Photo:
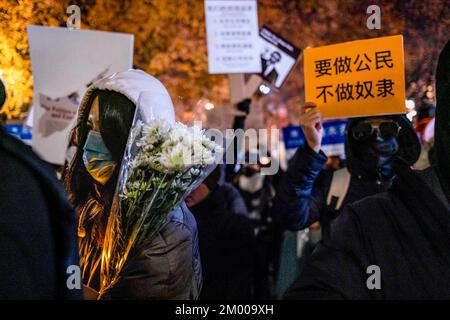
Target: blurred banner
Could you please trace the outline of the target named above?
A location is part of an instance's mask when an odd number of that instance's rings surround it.
[[[376,115],[405,113],[405,83],[403,37],[400,35],[355,41],[315,48],[305,49],[304,54],[305,100],[317,103],[317,105],[325,118],[343,118]]]
[[[27,26],[34,85],[33,116],[32,114],[33,130],[32,148],[45,160],[53,164],[63,165],[68,142],[68,136],[76,120],[77,109],[86,90],[91,83],[112,73],[132,68],[134,35],[84,30],[72,30],[64,28],[33,26]]]
[[[345,152],[344,146],[345,140],[345,132],[347,120],[334,120],[332,121],[327,121],[323,123],[324,133],[322,141],[322,149],[327,156],[344,156]],[[305,138],[301,127],[296,125],[291,125],[282,129],[283,139],[287,154],[287,158],[290,158],[298,147],[305,143]]]
[[[207,38],[208,58],[208,68],[210,74],[249,73],[261,73],[261,68],[260,53],[259,46],[257,4],[256,0],[236,0],[232,1],[224,0],[205,0],[205,7]]]
[[[261,53],[262,71],[260,75],[261,77],[274,87],[279,88],[283,85],[289,74],[294,67],[301,52],[301,50],[283,38],[272,31],[268,27],[263,26],[260,32],[261,44]]]
[[[31,145],[32,135],[31,130],[27,127],[21,124],[7,124],[6,127],[8,134],[15,136],[15,137],[23,142],[28,145]]]

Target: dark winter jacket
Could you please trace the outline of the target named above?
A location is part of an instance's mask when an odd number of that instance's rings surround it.
[[[332,171],[322,170],[327,158],[323,152],[316,153],[305,144],[299,148],[290,163],[287,171],[284,175],[278,189],[273,208],[273,215],[280,227],[295,231],[306,228],[316,221],[321,221],[322,227],[327,228],[329,222],[337,216],[344,205],[352,203],[365,197],[385,191],[391,184],[391,179],[381,179],[378,173],[376,164],[362,158],[358,145],[351,135],[346,135],[345,150],[346,148],[347,167],[351,175],[350,184],[340,210],[336,212],[329,210],[326,201],[333,175]],[[410,122],[403,116],[392,115],[387,117],[398,122],[402,128],[398,139],[400,147],[398,157],[405,159],[408,164],[412,165],[417,161],[420,151],[420,144]],[[348,121],[347,132],[351,132],[353,126],[363,118]]]
[[[230,204],[223,189],[224,185],[219,185],[206,199],[191,208],[197,222],[199,231],[199,242],[202,261],[203,287],[200,299],[248,299],[252,297],[253,291],[255,241],[252,224],[248,218],[231,210]]]
[[[248,211],[247,207],[243,198],[237,189],[230,183],[226,183],[226,182],[219,185],[219,191],[222,195],[224,199],[223,205],[225,206],[227,212],[232,212],[241,215],[248,216]]]
[[[197,299],[202,286],[202,274],[198,241],[198,236],[196,220],[184,203],[168,215],[166,223],[151,244],[144,248],[128,263],[118,284],[112,289],[108,298],[117,299],[148,300],[165,300],[169,299],[180,300]]]
[[[67,283],[68,278],[67,269],[70,265],[79,266],[78,249],[76,231],[76,214],[69,204],[64,190],[57,179],[54,171],[33,153],[29,147],[7,134],[5,130],[0,126],[0,282],[0,299],[82,299],[81,290],[69,290]],[[76,280],[70,283],[76,286]]]
[[[398,173],[393,185],[387,192],[369,197],[346,207],[343,212],[333,223],[329,242],[319,244],[298,280],[287,294],[287,298],[339,298],[362,299],[450,299],[450,207],[448,195],[450,176],[449,165],[450,145],[450,71],[450,41],[440,56],[437,73],[437,99],[436,132],[438,166],[422,172],[413,172],[406,163],[399,162],[397,170]],[[369,266],[375,266],[379,271],[373,271],[367,272]],[[374,287],[377,275],[381,286]]]
[[[434,193],[419,174],[405,166],[398,175],[391,189],[387,192],[372,196],[347,206],[342,213],[332,224],[329,240],[318,245],[298,278],[285,297],[291,299],[311,298],[380,299],[423,299],[450,298],[450,210]],[[369,290],[367,284],[376,280],[368,278],[375,273],[368,266],[379,266],[380,289]]]
[[[435,143],[434,147],[436,151],[436,158],[438,166],[438,176],[445,194],[450,202],[450,40],[446,45],[440,57],[436,75],[437,108],[436,112],[435,135]]]

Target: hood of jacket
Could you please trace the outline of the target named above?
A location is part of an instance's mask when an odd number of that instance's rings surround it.
[[[159,80],[141,70],[132,69],[122,72],[118,72],[97,81],[92,84],[87,90],[80,105],[78,113],[78,121],[82,121],[82,115],[90,111],[87,110],[91,96],[96,90],[107,90],[116,92],[122,94],[135,104],[137,111],[141,113],[143,122],[147,123],[156,118],[164,119],[170,124],[175,123],[175,113],[173,104],[170,96],[167,90]],[[147,93],[144,98],[143,93]]]
[[[436,82],[437,102],[435,126],[435,146],[439,179],[444,192],[450,202],[450,40],[445,46],[439,58],[436,76]]]
[[[382,117],[396,121],[402,128],[397,139],[399,144],[399,151],[396,156],[396,158],[400,158],[410,166],[411,166],[418,160],[421,150],[420,142],[414,129],[411,122],[407,118],[405,115],[383,115]],[[363,117],[359,118],[355,118],[348,121],[346,132],[345,149],[348,167],[349,171],[353,174],[361,168],[357,167],[362,167],[362,163],[367,159],[362,159],[359,152],[360,143],[354,139],[350,133],[355,125],[359,122],[368,119],[368,117]],[[358,172],[359,175],[362,172]]]

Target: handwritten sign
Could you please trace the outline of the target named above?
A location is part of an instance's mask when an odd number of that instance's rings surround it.
[[[306,101],[315,102],[325,118],[340,118],[405,113],[405,81],[404,70],[403,37],[399,35],[372,39],[355,41],[315,48],[305,49],[304,54],[305,94]]]

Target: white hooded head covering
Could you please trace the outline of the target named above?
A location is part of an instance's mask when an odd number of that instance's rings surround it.
[[[84,113],[92,94],[96,90],[107,90],[116,92],[122,94],[135,104],[137,110],[142,113],[140,118],[146,123],[155,118],[164,119],[171,125],[175,123],[175,114],[173,104],[170,96],[167,90],[159,80],[141,70],[131,69],[127,71],[115,73],[109,76],[94,82],[87,90],[80,105],[79,112],[79,118]]]
[[[140,70],[131,69],[123,72],[118,72],[99,80],[95,81],[87,90],[78,109],[78,113],[77,126],[85,121],[90,111],[90,105],[93,93],[97,90],[104,90],[111,91],[122,94],[130,100],[135,106],[135,119],[138,119],[145,124],[149,124],[151,120],[158,119],[164,120],[170,125],[175,124],[175,114],[173,104],[169,94],[165,87],[159,80]],[[66,155],[66,160],[69,164],[74,158],[77,148],[81,146],[79,132],[72,137],[74,145],[69,146]],[[130,147],[128,140],[126,148]],[[133,121],[132,128],[136,125]],[[124,156],[126,157],[127,151]]]

